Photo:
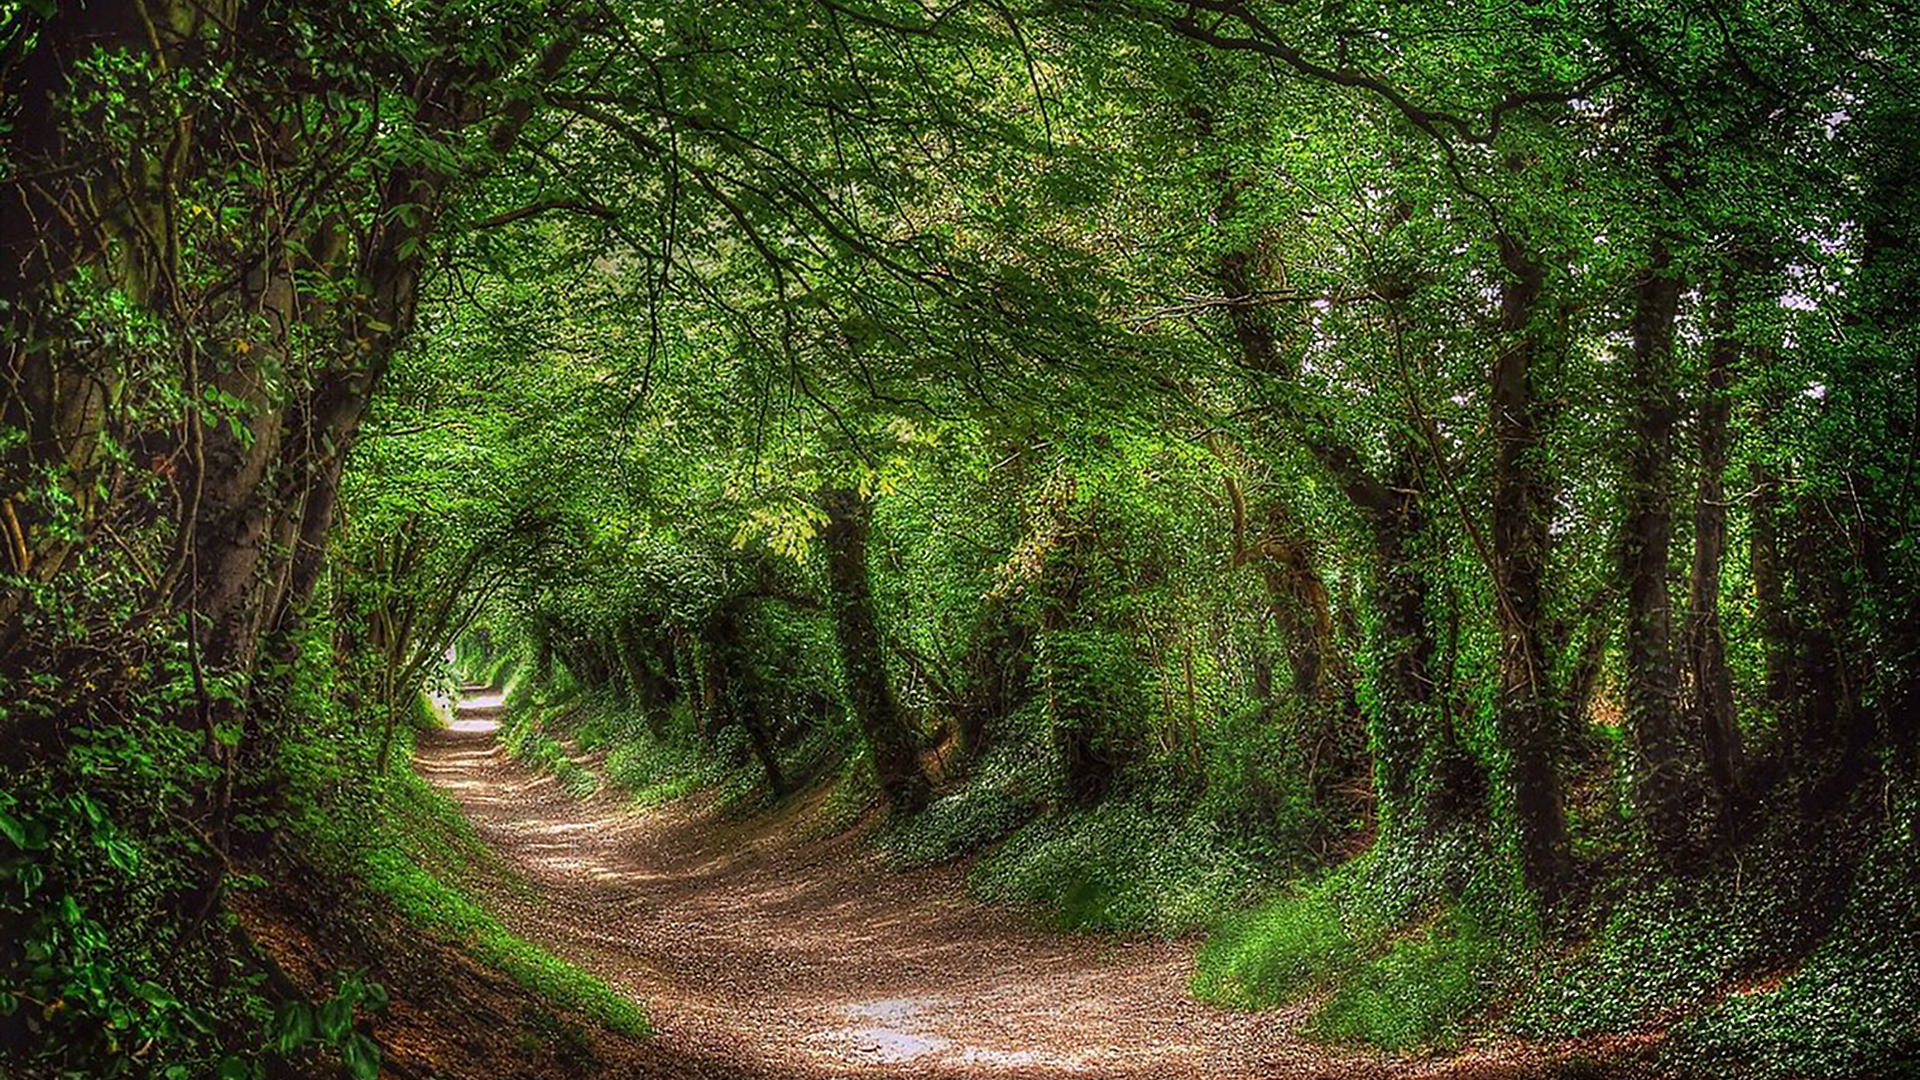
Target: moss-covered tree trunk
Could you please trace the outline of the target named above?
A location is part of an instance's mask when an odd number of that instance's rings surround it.
[[[1744,805],[1744,746],[1737,718],[1720,614],[1721,571],[1727,545],[1728,519],[1724,476],[1731,445],[1729,429],[1733,383],[1741,347],[1735,335],[1735,313],[1746,265],[1738,262],[1723,275],[1712,318],[1713,339],[1707,355],[1705,398],[1700,405],[1697,432],[1698,457],[1694,512],[1694,545],[1684,642],[1691,695],[1690,706],[1698,718],[1704,735],[1708,769],[1730,824]]]
[[[620,625],[615,650],[626,672],[627,680],[635,695],[635,706],[641,710],[649,730],[658,741],[668,737],[670,714],[675,692],[671,651],[663,642],[657,646],[641,629],[637,621],[629,619]],[[665,674],[655,670],[655,662],[665,650]]]
[[[1682,284],[1664,239],[1656,237],[1636,292],[1627,375],[1631,382],[1630,446],[1625,477],[1622,574],[1628,592],[1624,646],[1625,703],[1635,762],[1634,801],[1653,848],[1671,864],[1681,863],[1692,849],[1691,831],[1700,805],[1697,755],[1693,754],[1680,699],[1669,582],[1673,495],[1673,440],[1679,408],[1673,361],[1675,323]]]
[[[895,812],[911,811],[926,803],[930,783],[921,769],[914,740],[899,711],[885,667],[881,636],[871,594],[867,555],[872,505],[852,489],[834,488],[820,492],[819,501],[828,521],[822,533],[827,559],[831,605],[850,704],[864,734],[880,786]]]
[[[991,743],[996,725],[1014,713],[1028,696],[1032,665],[1030,628],[1017,619],[1011,605],[1001,597],[984,600],[975,618],[971,645],[966,658],[964,699],[959,703],[958,743],[961,754],[968,759],[977,758]]]
[[[1490,428],[1496,441],[1492,530],[1497,621],[1500,629],[1499,690],[1495,725],[1510,759],[1507,778],[1525,878],[1547,906],[1556,904],[1565,881],[1569,854],[1560,766],[1564,715],[1546,648],[1543,621],[1551,503],[1535,388],[1542,332],[1534,322],[1545,279],[1544,269],[1509,236],[1501,236],[1500,257],[1507,274],[1501,285],[1500,322],[1502,334],[1492,371]]]
[[[707,737],[710,741],[727,722],[738,723],[748,738],[751,751],[760,764],[774,795],[783,795],[788,787],[761,707],[765,694],[748,652],[739,599],[721,605],[706,622],[707,667],[704,680],[707,690]]]
[[[1434,635],[1426,612],[1429,584],[1418,553],[1428,524],[1414,448],[1397,444],[1385,478],[1371,470],[1357,448],[1342,440],[1322,404],[1303,394],[1274,415],[1273,440],[1303,448],[1321,467],[1367,525],[1374,553],[1374,600],[1381,617],[1374,653],[1379,672],[1368,740],[1374,756],[1376,796],[1387,820],[1440,828],[1469,813],[1478,799],[1473,769],[1434,705]],[[1213,271],[1224,292],[1239,366],[1287,385],[1298,384],[1299,359],[1283,349],[1269,307],[1256,300],[1264,288],[1261,250],[1253,244],[1223,253]],[[1332,625],[1317,575],[1307,578],[1280,567],[1268,585],[1280,615],[1291,619],[1288,659],[1296,685],[1323,689]],[[1220,191],[1215,217],[1229,223],[1241,213],[1238,180],[1223,170],[1214,175]],[[1212,110],[1200,105],[1189,112],[1203,134],[1212,132]],[[1398,287],[1382,281],[1383,296]]]

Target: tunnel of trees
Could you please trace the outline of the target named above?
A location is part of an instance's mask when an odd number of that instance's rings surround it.
[[[0,36],[0,1074],[61,1077],[429,1076],[383,1038],[395,895],[419,884],[407,834],[433,796],[409,766],[414,740],[460,681],[503,689],[508,748],[568,779],[597,747],[605,784],[717,798],[736,817],[817,798],[906,867],[962,862],[966,889],[1029,919],[1097,933],[1204,937],[1188,994],[1246,1009],[1317,999],[1316,1037],[1396,1047],[1660,1032],[1644,1068],[1717,1075],[1891,1076],[1920,1059],[1915,681],[1920,680],[1920,20],[1902,4],[1594,0],[1404,4],[1362,0],[807,0],[658,5],[620,0],[4,0]],[[350,972],[292,973],[261,940],[298,909],[368,925]]]

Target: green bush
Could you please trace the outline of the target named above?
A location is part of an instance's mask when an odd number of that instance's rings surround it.
[[[1312,889],[1229,918],[1212,931],[1197,957],[1192,989],[1201,999],[1246,1009],[1272,1008],[1327,985],[1357,967],[1362,946],[1348,929],[1341,910],[1325,889]]]
[[[1153,802],[1145,793],[1101,802],[1085,810],[1056,812],[1030,822],[980,860],[968,876],[973,892],[987,901],[1014,904],[1053,924],[1072,929],[1176,935],[1205,927],[1272,884],[1272,871],[1204,815]]]
[[[895,866],[903,868],[938,865],[979,851],[1001,841],[1042,811],[1048,796],[1063,786],[1054,758],[1023,740],[1008,739],[990,749],[969,771],[964,784],[940,796],[914,816],[892,820],[878,841]]]
[[[917,814],[891,821],[879,841],[894,867],[905,868],[939,865],[973,853],[1009,835],[1036,813],[1037,804],[995,786],[981,784],[963,787],[939,797]]]
[[[599,788],[600,778],[578,762],[566,745],[546,730],[548,724],[558,725],[565,722],[564,715],[555,715],[537,704],[519,708],[509,708],[501,728],[502,743],[511,756],[555,777],[565,791],[576,797],[587,797]]]

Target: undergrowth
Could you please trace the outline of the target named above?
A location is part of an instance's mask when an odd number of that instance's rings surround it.
[[[1192,990],[1202,999],[1245,1009],[1270,1009],[1314,995],[1322,996],[1311,1029],[1326,1039],[1401,1048],[1424,1045],[1455,1045],[1471,1032],[1468,1021],[1485,1009],[1532,953],[1536,936],[1507,879],[1486,864],[1483,846],[1473,832],[1463,831],[1433,841],[1381,841],[1363,855],[1302,884],[1284,896],[1220,922],[1198,954]]]
[[[1912,832],[1888,825],[1849,881],[1834,877],[1850,859],[1838,837],[1826,852],[1802,853],[1793,874],[1754,865],[1787,841],[1772,836],[1748,848],[1746,859],[1684,879],[1649,872],[1629,874],[1631,889],[1592,901],[1590,924],[1542,936],[1519,889],[1468,831],[1434,842],[1388,841],[1269,902],[1220,922],[1198,954],[1192,990],[1202,999],[1249,1010],[1307,1002],[1309,1033],[1320,1039],[1393,1048],[1454,1047],[1489,1029],[1541,1041],[1608,1035],[1649,1035],[1663,1039],[1662,1065],[1690,1076],[1853,1077],[1912,1075],[1920,1060],[1920,1012],[1910,988],[1920,982],[1920,890],[1912,875]],[[1822,915],[1821,890],[1845,892],[1831,926]]]
[[[1749,980],[1709,1008],[1683,1022],[1674,1035],[1673,1056],[1705,1075],[1728,1075],[1737,1070],[1756,1077],[1820,1076],[1920,1076],[1920,1005],[1914,989],[1920,985],[1920,885],[1914,879],[1914,836],[1890,828],[1866,857],[1852,895],[1833,932],[1796,967]]]
[[[939,797],[917,815],[890,823],[877,840],[897,868],[930,866],[979,855],[968,875],[969,888],[981,900],[1013,906],[1048,924],[1077,930],[1174,936],[1205,928],[1275,885],[1291,867],[1288,857],[1271,843],[1220,814],[1216,804],[1170,784],[1140,784],[1083,807],[1065,798],[1066,781],[1055,757],[1012,732],[967,771],[964,783]]]
[[[1157,806],[1151,796],[1105,801],[1089,808],[1053,813],[1033,820],[987,854],[971,870],[968,883],[980,899],[1018,905],[1048,923],[1072,929],[1114,932],[1147,932],[1171,936],[1198,930],[1252,899],[1273,882],[1273,871],[1205,815]]]
[[[1743,859],[1686,880],[1640,875],[1641,884],[1619,899],[1590,943],[1547,971],[1516,1006],[1510,1027],[1518,1033],[1538,1037],[1669,1030],[1666,1057],[1677,1066],[1701,1076],[1740,1075],[1765,1078],[1911,1075],[1920,1062],[1920,1005],[1911,988],[1920,984],[1920,882],[1915,881],[1913,825],[1895,820],[1853,839],[1838,833],[1811,844],[1777,828],[1750,845]],[[1794,858],[1769,858],[1767,853],[1790,851]]]

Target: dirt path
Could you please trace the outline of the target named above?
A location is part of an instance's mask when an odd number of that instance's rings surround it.
[[[493,734],[498,697],[463,701],[452,730],[422,737],[415,761],[421,773],[460,805],[486,844],[532,887],[501,887],[490,905],[510,928],[609,981],[647,1006],[665,1049],[681,1048],[691,1060],[727,1060],[769,1077],[826,1078],[847,1076],[1176,1078],[1536,1075],[1542,1062],[1533,1054],[1477,1052],[1442,1060],[1391,1060],[1311,1045],[1298,1036],[1299,1013],[1240,1015],[1203,1006],[1184,993],[1193,951],[1181,943],[1131,942],[1042,930],[1008,913],[970,902],[954,871],[899,873],[885,869],[856,837],[796,840],[791,820],[722,821],[691,802],[637,812],[611,794],[579,799],[507,756]]]

